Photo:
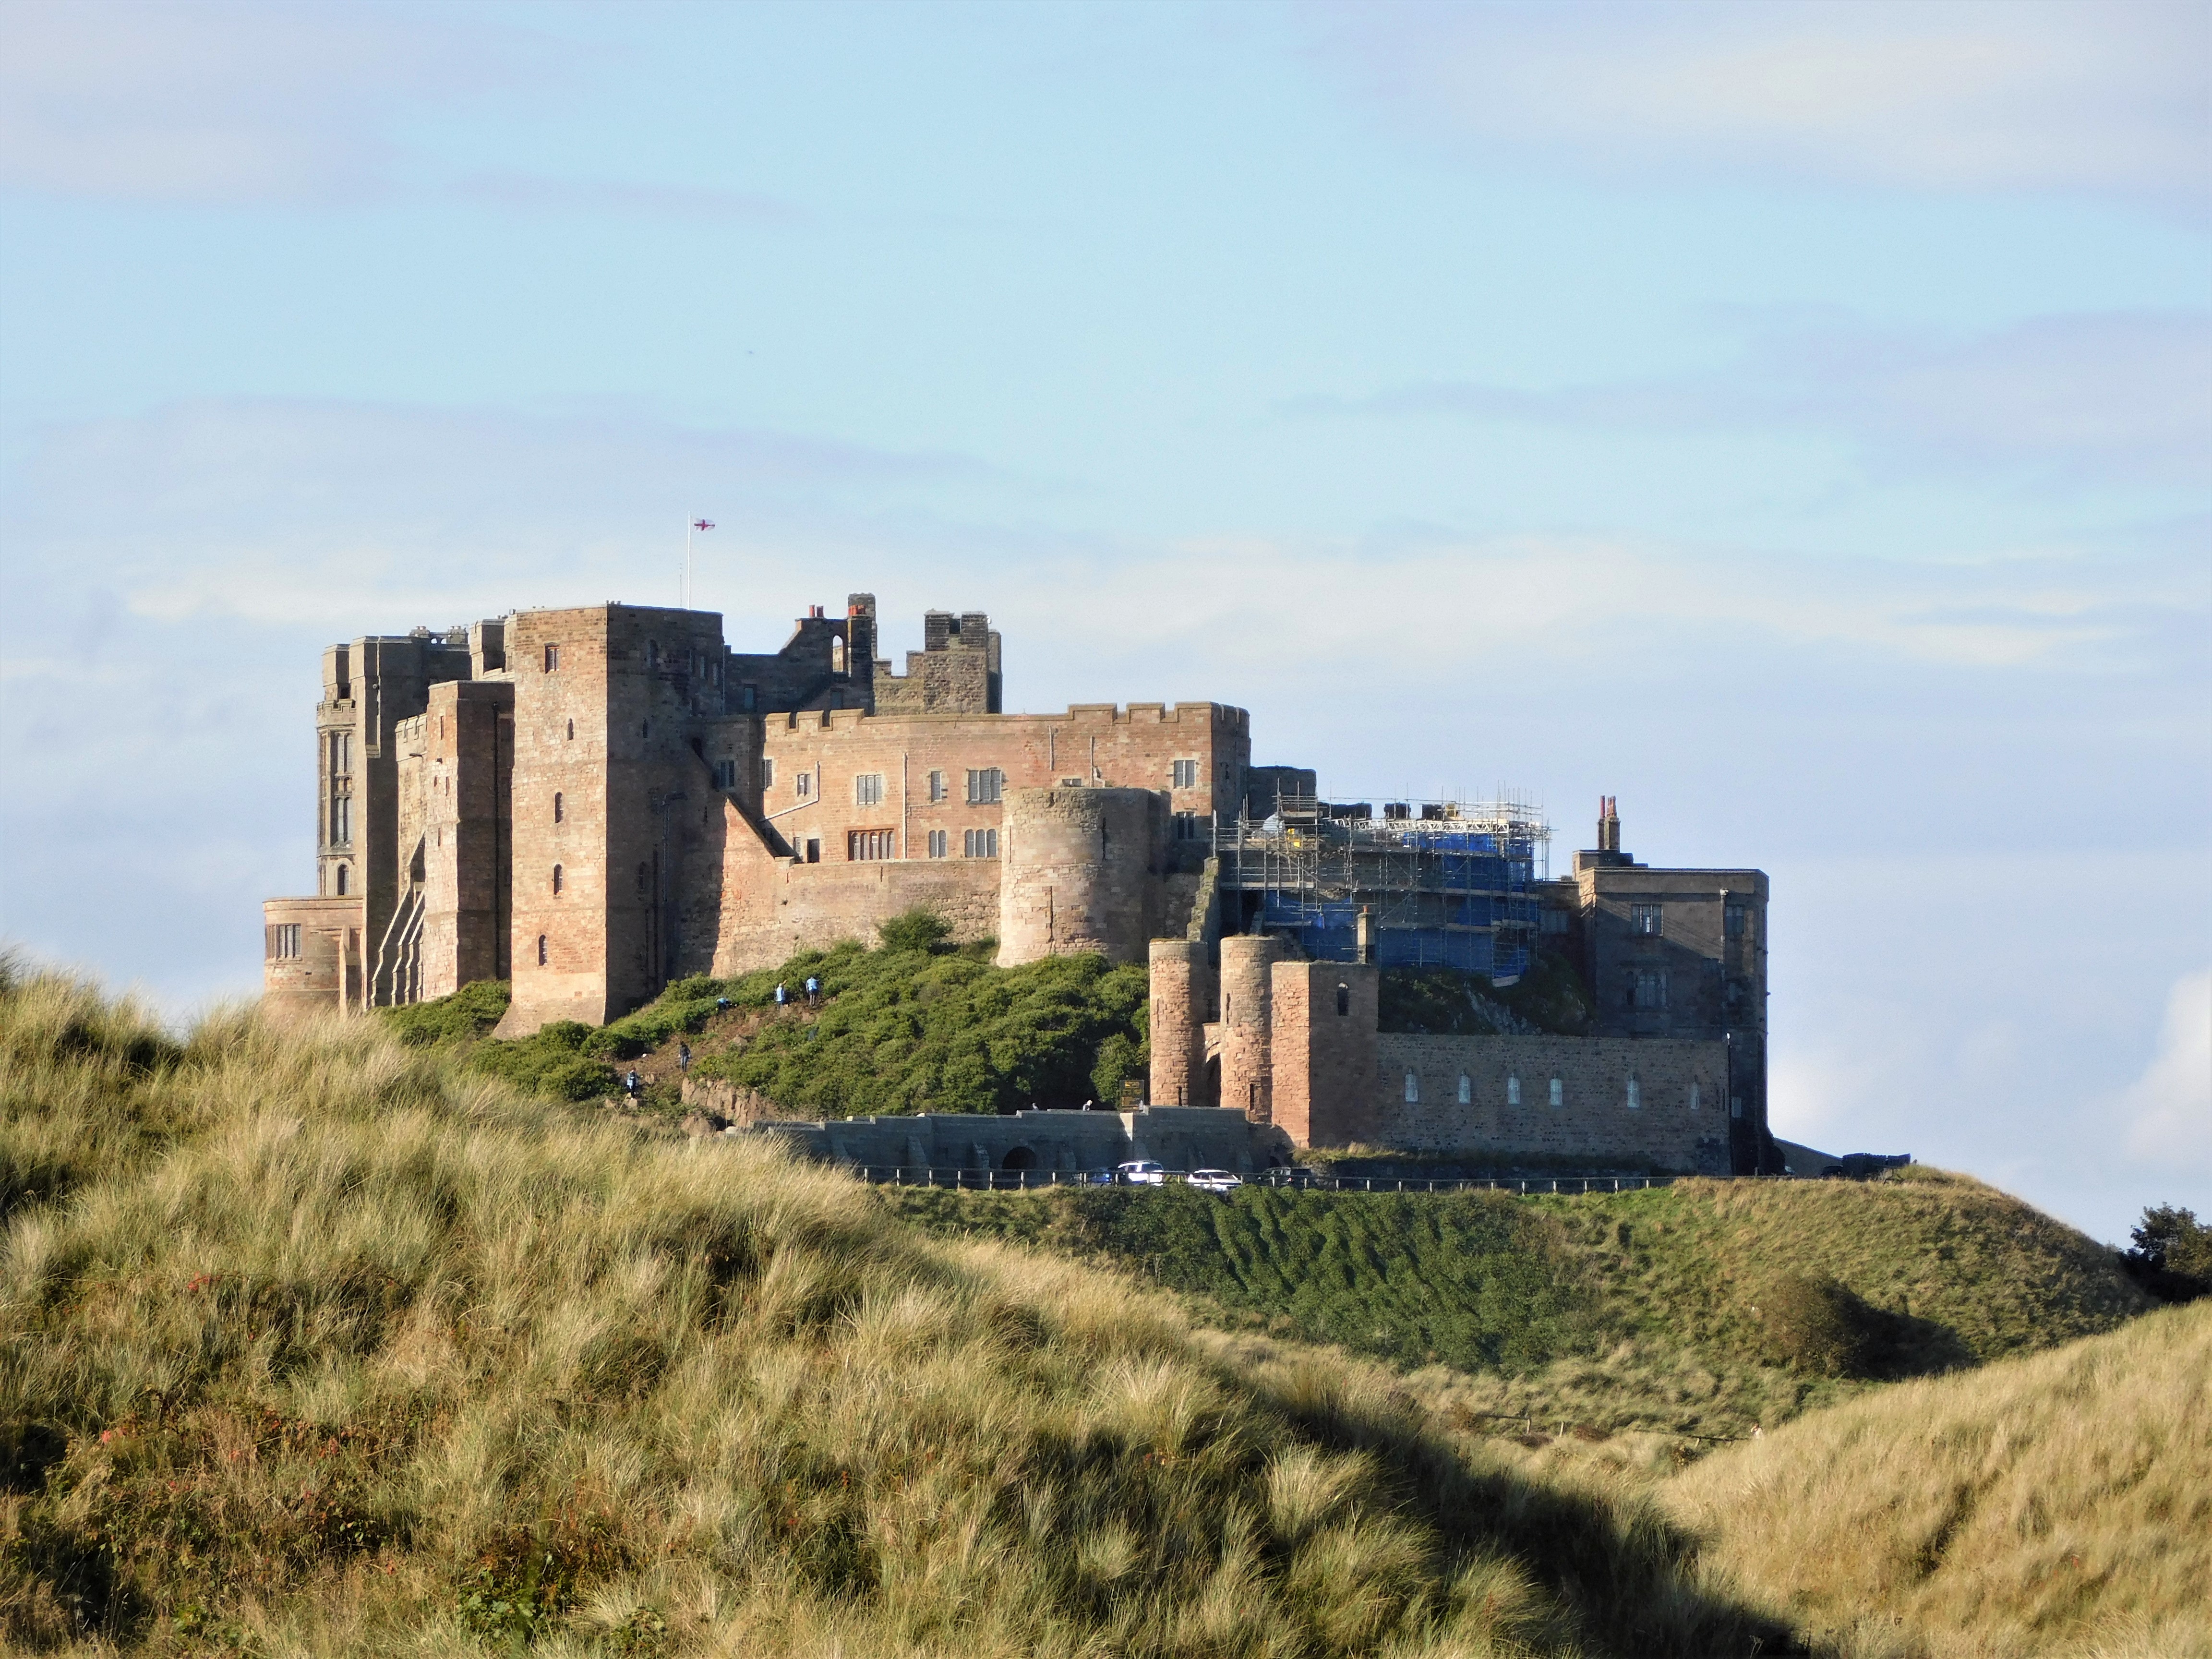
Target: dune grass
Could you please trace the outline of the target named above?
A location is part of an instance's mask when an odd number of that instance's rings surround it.
[[[525,1097],[436,1044],[408,1048],[373,1021],[279,1030],[246,1012],[211,1018],[180,1044],[88,987],[47,974],[0,988],[0,1165],[9,1171],[0,1258],[0,1642],[14,1650],[447,1654],[502,1651],[761,1655],[1704,1655],[1775,1650],[1781,1627],[1701,1589],[1684,1539],[1635,1494],[1550,1489],[1443,1428],[1372,1370],[1279,1344],[1239,1355],[1192,1333],[1167,1304],[1109,1273],[991,1243],[930,1241],[843,1177],[758,1147],[673,1141]]]
[[[1859,1659],[1944,1659],[2064,1652],[2200,1659],[2212,1651],[2212,1304],[2200,1304],[2148,1315],[2122,1330],[1963,1376],[1900,1384],[1807,1418],[1753,1444],[1723,1450],[1672,1484],[1665,1498],[1670,1511],[1716,1541],[1709,1569],[1807,1630],[1823,1650]]]
[[[1226,1326],[1334,1344],[1413,1370],[1438,1364],[1455,1374],[1428,1379],[1429,1393],[1462,1417],[1522,1418],[1601,1430],[1732,1439],[1849,1395],[1869,1381],[1959,1370],[2112,1328],[2154,1305],[2108,1250],[2012,1197],[1968,1178],[1915,1170],[1907,1178],[1865,1182],[1688,1182],[1634,1193],[1524,1199],[1490,1194],[1361,1194],[1247,1188],[1224,1199],[1188,1189],[1064,1189],[1002,1194],[883,1188],[883,1203],[939,1235],[986,1237],[1107,1260],[1192,1298],[1192,1312]],[[1858,1311],[1857,1340],[1838,1356],[1796,1336],[1794,1303],[1825,1294]]]

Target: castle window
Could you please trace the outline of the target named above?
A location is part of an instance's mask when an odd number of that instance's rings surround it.
[[[542,967],[548,964],[548,937],[542,934],[536,938],[537,964]]]
[[[740,697],[741,708],[748,714],[756,710],[757,701],[757,687],[748,684],[742,688]]]
[[[1176,760],[1171,763],[1171,787],[1177,789],[1195,788],[1198,785],[1198,762],[1194,760]]]
[[[1659,1010],[1667,1007],[1667,974],[1662,970],[1639,970],[1633,973],[1629,995],[1631,1005],[1638,1010]]]
[[[1195,842],[1201,839],[1200,815],[1191,812],[1178,812],[1174,815],[1174,829],[1175,839],[1180,842]]]
[[[1462,1072],[1458,1078],[1458,1103],[1462,1104],[1472,1104],[1472,1084],[1470,1077]]]
[[[1662,931],[1662,907],[1656,903],[1630,905],[1630,930],[1634,934],[1659,937]]]
[[[1732,1117],[1741,1119],[1744,1115],[1744,1104],[1742,1097],[1739,1096],[1732,1096],[1730,1099],[1730,1114]]]
[[[1409,1103],[1418,1103],[1419,1097],[1419,1089],[1418,1075],[1414,1071],[1409,1069],[1404,1073],[1404,1100]]]
[[[1540,912],[1540,929],[1542,933],[1549,935],[1565,935],[1570,931],[1571,920],[1568,913],[1563,909],[1547,907]]]
[[[1701,1099],[1701,1085],[1693,1080],[1689,1086],[1688,1104],[1689,1110],[1695,1112],[1700,1109]]]
[[[650,720],[647,720],[641,722],[641,739],[650,739]]]
[[[1002,799],[1003,773],[999,768],[967,770],[967,802],[970,805],[999,804]]]
[[[349,884],[349,867],[342,864],[336,867],[335,875],[335,895],[341,896],[347,896]]]
[[[656,641],[648,640],[647,643],[646,659],[648,670],[658,670],[660,661],[659,648]]]
[[[934,860],[946,857],[948,854],[949,838],[947,831],[938,830],[927,832],[927,855]]]
[[[1510,1074],[1506,1081],[1505,1103],[1509,1107],[1518,1107],[1521,1103],[1521,1085],[1517,1074]]]
[[[300,924],[274,924],[265,929],[267,939],[266,955],[272,959],[296,958],[301,956]]]
[[[1348,1017],[1350,1011],[1351,994],[1347,985],[1340,981],[1336,988],[1336,1007],[1338,1017]]]
[[[1549,1104],[1555,1108],[1563,1108],[1565,1103],[1563,1079],[1553,1076],[1549,1082]]]
[[[350,846],[352,840],[352,799],[349,793],[340,793],[333,796],[331,805],[331,841],[332,845],[341,847]]]
[[[927,799],[933,803],[943,802],[946,798],[947,793],[945,775],[941,770],[931,770],[927,777]]]
[[[893,831],[888,829],[851,830],[848,836],[848,860],[855,861],[888,860],[893,857]]]
[[[714,768],[716,787],[726,791],[734,789],[736,786],[736,764],[734,761],[726,759],[715,763]]]
[[[567,723],[567,739],[572,741],[574,737],[574,723],[572,718]]]
[[[854,797],[855,805],[870,806],[880,805],[883,799],[884,789],[884,775],[880,773],[856,775],[854,780]]]
[[[774,787],[775,774],[775,762],[773,757],[763,757],[761,764],[762,786],[764,791]]]
[[[803,770],[794,777],[794,792],[797,798],[803,800],[810,798],[811,794],[812,777],[811,772]]]
[[[999,855],[998,832],[994,828],[969,830],[963,832],[963,855],[969,858],[995,858]]]
[[[558,896],[562,893],[564,883],[562,866],[557,864],[551,868],[551,890],[554,895]]]
[[[554,822],[557,823],[564,821],[564,812],[563,796],[561,792],[556,792],[553,797],[552,808],[552,817]]]
[[[1727,938],[1747,938],[1749,932],[1749,907],[1742,903],[1729,902],[1724,905],[1724,929]]]
[[[1626,1106],[1630,1110],[1640,1109],[1640,1091],[1638,1079],[1632,1073],[1626,1078]]]
[[[544,647],[544,671],[548,673],[556,672],[559,667],[559,646],[549,643]]]
[[[805,843],[805,861],[809,864],[815,864],[820,862],[821,843],[819,838],[809,837]]]
[[[831,672],[835,674],[844,674],[847,671],[847,652],[846,642],[842,637],[833,636],[831,641]]]

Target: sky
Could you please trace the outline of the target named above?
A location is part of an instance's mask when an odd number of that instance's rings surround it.
[[[1770,872],[1773,1127],[1828,1151],[1902,1152],[1994,1182],[2115,1243],[2148,1203],[2212,1205],[2212,7],[2198,3],[1107,5],[9,4],[0,30],[0,933],[34,957],[81,965],[179,1015],[258,986],[261,898],[312,888],[313,713],[325,643],[556,604],[678,601],[684,521],[704,514],[693,591],[738,649],[775,649],[806,606],[875,592],[889,655],[918,647],[923,609],[988,610],[1004,635],[1008,706],[1212,698],[1252,710],[1256,762],[1312,765],[1340,797],[1521,790],[1546,804],[1560,871],[1611,793],[1639,859]]]

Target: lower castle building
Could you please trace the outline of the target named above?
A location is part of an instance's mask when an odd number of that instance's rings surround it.
[[[437,998],[483,978],[511,981],[505,1036],[560,1018],[600,1024],[651,1000],[672,979],[769,966],[926,904],[964,939],[996,938],[1002,964],[1080,951],[1152,965],[1152,1099],[1161,1107],[1224,1106],[1302,1146],[1365,1144],[1424,1151],[1522,1151],[1753,1174],[1774,1163],[1765,1125],[1765,877],[1760,872],[1653,869],[1626,856],[1609,800],[1593,848],[1556,881],[1541,870],[1542,823],[1511,804],[1326,802],[1308,769],[1253,765],[1249,714],[1222,702],[1079,705],[1049,715],[1004,713],[1000,641],[983,613],[931,612],[902,674],[878,657],[874,598],[855,593],[836,617],[817,606],[775,653],[732,652],[715,613],[619,605],[520,612],[448,631],[366,637],[325,649],[317,713],[316,893],[264,903],[266,1000],[276,1009],[356,1011]],[[1378,1030],[1378,974],[1394,966],[1458,966],[1509,983],[1546,946],[1577,963],[1596,1007],[1588,1036],[1408,1036]]]

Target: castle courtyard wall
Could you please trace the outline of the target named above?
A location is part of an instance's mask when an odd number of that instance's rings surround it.
[[[1691,1040],[1381,1034],[1376,1039],[1376,1071],[1370,1084],[1371,1133],[1358,1138],[1370,1144],[1410,1152],[1533,1155],[1599,1166],[1622,1161],[1647,1162],[1663,1172],[1729,1174],[1728,1118],[1721,1091],[1728,1060],[1723,1042]],[[1551,1085],[1559,1083],[1560,1105],[1551,1104]],[[1519,1103],[1510,1099],[1517,1079]],[[1468,1099],[1460,1099],[1462,1077]]]

